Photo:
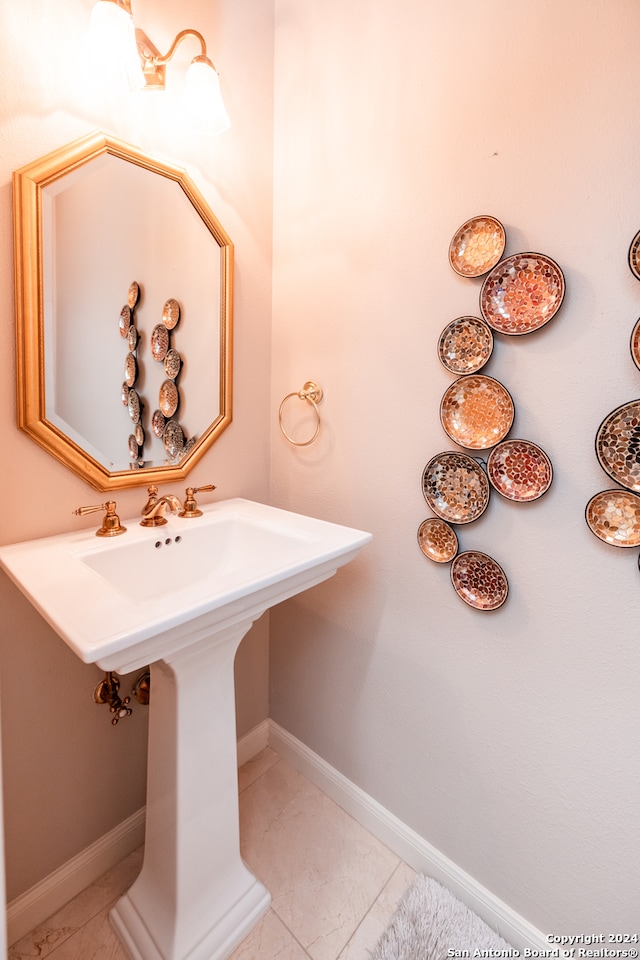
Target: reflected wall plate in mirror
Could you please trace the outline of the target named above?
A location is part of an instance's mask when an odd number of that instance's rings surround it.
[[[615,409],[604,419],[597,432],[595,441],[596,455],[601,466],[610,477],[628,490],[640,492],[640,400],[634,400]]]
[[[232,420],[233,244],[187,170],[98,131],[65,145],[21,167],[13,174],[18,426],[50,454],[97,489],[103,491],[183,480]],[[120,336],[104,338],[103,332],[115,325],[124,302],[126,309],[120,317],[120,334],[127,343],[135,309],[135,326],[148,357],[153,326],[161,319],[168,292],[188,310],[190,322],[180,334],[180,351],[190,362],[181,369],[181,394],[189,410],[189,425],[196,442],[177,464],[169,465],[163,443],[148,430],[144,464],[132,471],[122,434],[122,421],[111,413],[118,382],[108,371],[120,370],[124,358]],[[162,378],[145,363],[145,378],[139,390],[147,392],[150,410]],[[152,241],[162,235],[161,245]]]
[[[488,479],[480,464],[469,455],[452,451],[446,451],[433,456],[424,469],[422,479],[422,488],[425,499],[430,508],[436,516],[448,522],[461,524],[472,522],[482,515],[489,503],[490,489]]]
[[[627,548],[640,546],[640,496],[625,490],[613,489],[598,493],[588,502],[585,513],[586,522],[593,533],[604,542],[615,546]]]
[[[141,405],[139,397],[137,393],[134,389],[129,389],[128,398],[128,409],[130,418],[133,424],[137,424],[140,420],[141,412]]]
[[[519,439],[507,439],[496,446],[491,452],[487,461],[487,472],[489,480],[496,491],[507,499],[518,502],[530,502],[542,496],[550,487],[553,474],[551,462],[545,452],[531,441]]]
[[[635,236],[632,241],[629,249],[628,260],[631,271],[636,278],[640,280],[640,230]]]
[[[162,324],[158,324],[152,329],[150,344],[153,359],[158,362],[163,362],[169,348],[169,334],[167,328]]]
[[[523,335],[535,331],[551,320],[561,306],[565,292],[564,276],[558,264],[550,258],[538,253],[520,253],[501,261],[484,280],[480,295],[480,308],[483,317],[493,330],[508,335]]]
[[[133,386],[137,377],[137,366],[136,359],[133,353],[129,352],[126,356],[125,361],[125,381],[129,388]]]
[[[185,436],[181,426],[176,420],[169,420],[166,425],[163,438],[164,445],[167,455],[173,460],[178,458],[183,454],[185,445]]]
[[[508,582],[505,574],[501,567],[494,559],[479,551],[466,551],[460,554],[452,561],[451,578],[455,591],[466,603],[478,610],[489,611],[497,609],[506,601],[508,594]]]
[[[134,434],[130,434],[128,440],[128,447],[130,459],[134,460],[138,458],[139,453],[139,449],[137,440]]]
[[[458,376],[476,372],[486,364],[492,354],[494,342],[492,331],[486,323],[479,318],[471,316],[463,316],[455,319],[448,324],[441,333],[438,343],[438,354],[440,361],[448,371]]]
[[[156,409],[152,416],[152,432],[157,438],[162,439],[165,431],[166,419],[161,410]]]
[[[480,276],[492,269],[499,261],[504,251],[506,240],[504,226],[496,219],[489,216],[479,216],[466,221],[456,232],[450,243],[449,258],[452,269],[461,276],[473,278]]]
[[[161,411],[166,418],[171,418],[178,408],[179,400],[179,393],[174,381],[166,379],[161,385],[159,393],[159,406]]]
[[[175,380],[180,371],[182,361],[179,353],[173,349],[169,349],[164,359],[164,370],[167,377],[172,380]]]
[[[440,408],[440,418],[443,427],[448,436],[462,447],[475,450],[486,449],[495,445],[505,438],[511,428],[515,413],[513,401],[505,387],[495,379],[481,374],[460,377],[444,393]]]
[[[451,526],[443,520],[438,518],[429,518],[422,522],[418,530],[418,543],[424,555],[435,562],[442,563],[450,562],[455,556],[458,550],[458,539]]]

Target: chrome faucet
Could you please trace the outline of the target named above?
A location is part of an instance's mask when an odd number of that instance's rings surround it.
[[[141,526],[158,526],[168,523],[164,513],[167,508],[172,512],[178,514],[182,509],[182,505],[178,497],[172,494],[168,494],[161,497],[157,496],[158,488],[154,484],[148,488],[149,498],[142,510],[143,519],[141,521]]]

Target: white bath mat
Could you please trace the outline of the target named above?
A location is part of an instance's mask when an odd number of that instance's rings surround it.
[[[473,958],[482,956],[482,951],[507,951],[504,956],[513,953],[513,947],[501,938],[483,921],[441,885],[432,879],[420,874],[404,896],[389,924],[372,954],[372,960],[446,960],[458,956]],[[501,956],[485,952],[484,956]],[[470,951],[461,954],[452,951]]]

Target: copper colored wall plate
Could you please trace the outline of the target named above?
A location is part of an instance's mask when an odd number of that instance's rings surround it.
[[[456,232],[450,243],[449,260],[452,267],[460,276],[473,278],[480,276],[492,269],[503,255],[506,239],[504,227],[497,219],[489,216],[479,216],[466,221]]]
[[[543,450],[531,441],[519,439],[507,439],[493,449],[487,460],[487,472],[490,483],[498,493],[510,500],[520,502],[530,502],[542,496],[550,487],[553,474],[551,461]]]
[[[475,373],[487,363],[492,353],[494,343],[492,331],[486,323],[478,317],[464,316],[453,320],[443,329],[438,342],[438,355],[441,363],[448,371],[458,376]]]
[[[455,556],[458,550],[458,540],[453,528],[443,520],[436,518],[429,518],[422,522],[418,530],[418,543],[424,555],[435,562],[442,563],[450,562]]]
[[[467,551],[459,554],[452,563],[451,578],[456,593],[468,604],[476,609],[486,611],[498,609],[506,600],[508,593],[508,581],[500,565],[491,557],[478,551]]]
[[[432,458],[427,464],[423,472],[422,484],[423,494],[431,510],[440,518],[451,523],[469,523],[479,518],[488,506],[490,494],[489,482],[483,469],[473,458],[466,454],[453,451],[445,451]]]
[[[610,477],[628,490],[640,492],[640,400],[634,400],[615,409],[607,416],[598,429],[595,442],[597,458],[601,466]]]
[[[523,335],[535,331],[551,320],[561,306],[565,292],[564,276],[558,264],[550,258],[538,253],[520,253],[501,261],[485,279],[480,295],[480,307],[483,318],[494,331],[509,335]]]
[[[593,533],[604,542],[619,547],[627,548],[640,546],[640,496],[624,490],[614,489],[601,492],[592,497],[586,508],[586,522]]]
[[[468,449],[481,450],[494,446],[504,439],[511,428],[515,413],[513,401],[505,387],[495,379],[479,374],[459,378],[447,389],[441,401],[440,414],[442,426],[449,437],[461,446]]]

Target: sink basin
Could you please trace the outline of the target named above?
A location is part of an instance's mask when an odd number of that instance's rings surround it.
[[[151,690],[144,864],[137,880],[111,911],[110,919],[132,960],[225,960],[270,904],[270,895],[240,857],[233,662],[239,644],[255,619],[268,608],[330,577],[371,539],[371,534],[242,499],[233,499],[203,506],[203,517],[182,519],[170,514],[167,525],[143,529],[137,519],[125,522],[127,533],[113,538],[97,538],[92,530],[0,547],[0,565],[80,659],[123,674],[150,664]]]
[[[239,615],[256,617],[268,607],[332,575],[338,567],[350,561],[371,536],[366,533],[247,500],[233,499],[204,506],[202,518],[181,519],[171,513],[165,526],[144,529],[136,519],[125,523],[128,532],[113,538],[96,538],[92,529],[0,548],[0,564],[53,628],[83,661],[97,663],[103,669],[126,673],[164,657],[191,642],[182,629],[189,622],[208,628],[218,627]]]

